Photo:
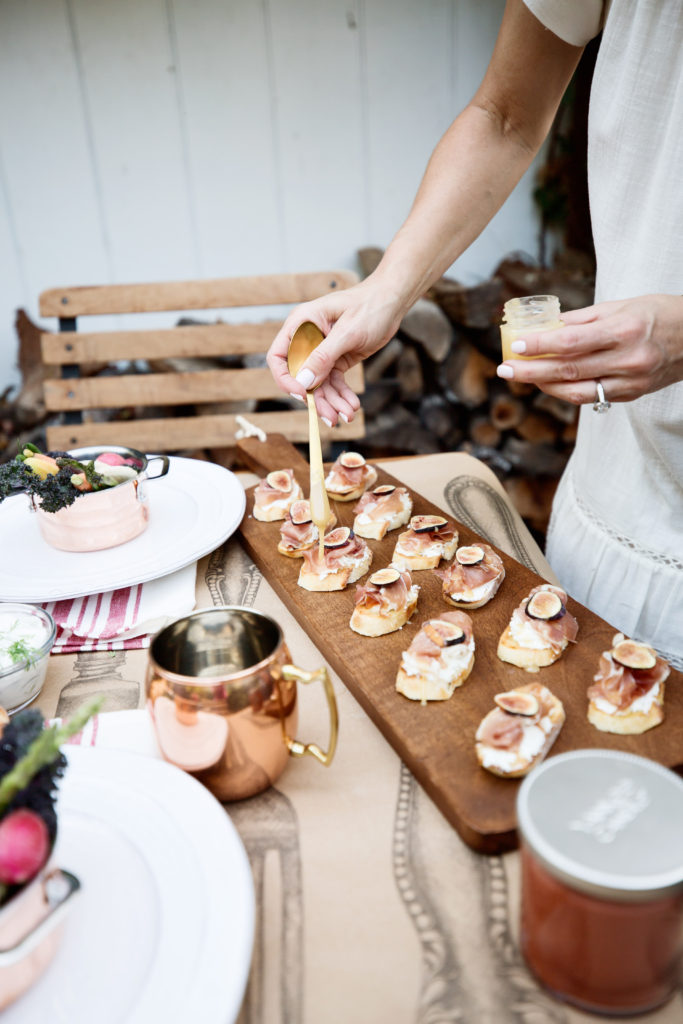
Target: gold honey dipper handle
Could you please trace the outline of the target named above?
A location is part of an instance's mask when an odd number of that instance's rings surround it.
[[[313,672],[307,672],[292,665],[285,665],[282,670],[282,676],[285,680],[298,682],[306,684],[318,681],[322,682],[325,692],[330,718],[330,733],[328,749],[324,751],[315,743],[306,744],[290,737],[285,733],[285,743],[292,756],[299,757],[309,754],[326,766],[330,765],[333,759],[336,748],[338,736],[338,712],[336,699],[330,678],[327,669],[323,667]]]
[[[324,551],[324,534],[330,519],[329,503],[324,481],[324,470],[316,405],[311,391],[307,391],[306,396],[309,418],[309,444],[310,488],[309,497],[312,521],[318,529],[319,537],[319,557],[322,562]],[[324,339],[323,333],[317,325],[307,320],[299,326],[290,340],[287,356],[288,369],[291,376],[295,377],[310,355]]]

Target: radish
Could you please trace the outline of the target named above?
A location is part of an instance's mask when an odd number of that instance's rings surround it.
[[[8,814],[0,823],[0,883],[7,885],[21,884],[33,878],[47,861],[50,848],[49,832],[45,820],[30,809],[22,808]]]
[[[105,452],[97,456],[96,461],[107,465],[116,466],[122,465],[129,461],[119,454],[111,452]]]

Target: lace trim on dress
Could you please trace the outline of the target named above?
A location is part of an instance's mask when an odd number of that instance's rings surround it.
[[[593,511],[577,493],[575,488],[573,479],[570,474],[569,481],[573,499],[581,514],[593,525],[610,538],[650,562],[675,570],[683,572],[683,561],[670,554],[645,547],[633,539],[615,529]],[[548,532],[552,530],[554,516],[551,516]]]

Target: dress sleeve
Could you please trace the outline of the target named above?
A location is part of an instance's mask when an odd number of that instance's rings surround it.
[[[526,6],[544,26],[570,45],[583,46],[600,32],[602,28],[608,4],[607,0],[538,0],[523,0]]]

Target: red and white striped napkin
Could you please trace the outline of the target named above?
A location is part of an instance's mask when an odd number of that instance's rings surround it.
[[[54,618],[57,628],[57,637],[52,654],[147,648],[152,636],[167,623],[190,612],[195,605],[196,562],[164,577],[140,584],[83,597],[46,603],[42,605]]]

